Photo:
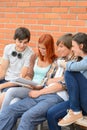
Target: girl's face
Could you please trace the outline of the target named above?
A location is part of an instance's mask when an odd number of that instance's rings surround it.
[[[62,57],[60,58],[68,56],[70,54],[71,50],[66,47],[63,43],[60,43],[57,48],[58,57]]]
[[[42,56],[45,56],[46,54],[46,49],[45,45],[41,44],[38,44],[38,48]]]
[[[74,41],[72,41],[72,51],[73,51],[75,56],[77,57],[78,56],[82,56],[83,50],[82,52],[83,44],[78,45],[78,43]]]
[[[25,50],[28,45],[29,41],[28,43],[28,39],[21,40],[17,39],[16,40],[16,50],[21,52]]]

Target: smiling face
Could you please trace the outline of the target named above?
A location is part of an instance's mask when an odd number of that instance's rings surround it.
[[[44,44],[38,44],[38,48],[42,56],[45,56],[46,54],[46,48]]]
[[[66,47],[63,43],[59,43],[59,44],[57,48],[58,57],[66,57],[70,54],[71,50]]]
[[[80,44],[80,45],[75,41],[72,40],[72,50],[74,53],[74,54],[76,57],[81,56],[82,58],[83,50],[82,52],[83,44]]]
[[[16,40],[16,50],[20,52],[24,51],[28,45],[29,41],[28,43],[28,39],[21,40],[17,39]]]

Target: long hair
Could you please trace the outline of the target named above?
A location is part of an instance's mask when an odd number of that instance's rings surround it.
[[[39,48],[38,50],[40,59],[43,60],[48,60],[49,63],[52,63],[54,61],[56,57],[55,52],[54,41],[53,37],[49,34],[45,34],[41,35],[41,36],[38,41],[38,44],[43,44],[46,48],[46,56],[45,57],[41,55],[40,50],[39,52]]]
[[[87,53],[87,34],[82,32],[80,32],[76,33],[73,37],[72,40],[76,42],[78,45],[83,44],[82,52],[83,51],[85,53]]]

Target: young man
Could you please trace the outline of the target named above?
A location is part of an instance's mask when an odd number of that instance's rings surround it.
[[[9,87],[16,86],[15,84],[8,82],[12,79],[19,76],[25,77],[27,70],[29,66],[29,60],[33,52],[31,48],[27,46],[29,45],[28,44],[30,40],[30,32],[27,28],[23,27],[20,27],[16,29],[14,36],[15,43],[13,44],[6,45],[5,49],[4,50],[3,58],[2,62],[0,66],[0,89],[2,93],[0,96],[0,103],[1,103],[3,96],[4,98],[4,93],[6,92]]]

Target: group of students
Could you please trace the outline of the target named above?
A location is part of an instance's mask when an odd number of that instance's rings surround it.
[[[77,33],[73,36],[71,33],[62,35],[64,36],[59,37],[56,43],[58,56],[55,55],[55,46],[53,37],[49,34],[44,34],[39,37],[38,42],[38,53],[34,54],[33,50],[28,46],[30,39],[30,32],[26,27],[21,27],[16,30],[14,36],[15,44],[10,44],[5,47],[4,52],[3,58],[2,62],[0,66],[0,88],[1,92],[0,101],[2,101],[0,115],[0,130],[12,130],[19,117],[21,122],[19,122],[17,130],[34,130],[36,126],[46,120],[48,121],[49,130],[61,130],[61,126],[66,126],[71,124],[84,117],[82,116],[87,114],[87,104],[86,106],[87,100],[87,90],[86,86],[87,80],[87,66],[86,62],[87,58],[87,33]],[[26,87],[11,83],[10,80],[19,76],[28,79],[32,80],[40,84],[36,86],[30,86],[30,85]],[[17,99],[16,102],[11,103],[13,99]],[[68,113],[66,112],[69,108]]]

